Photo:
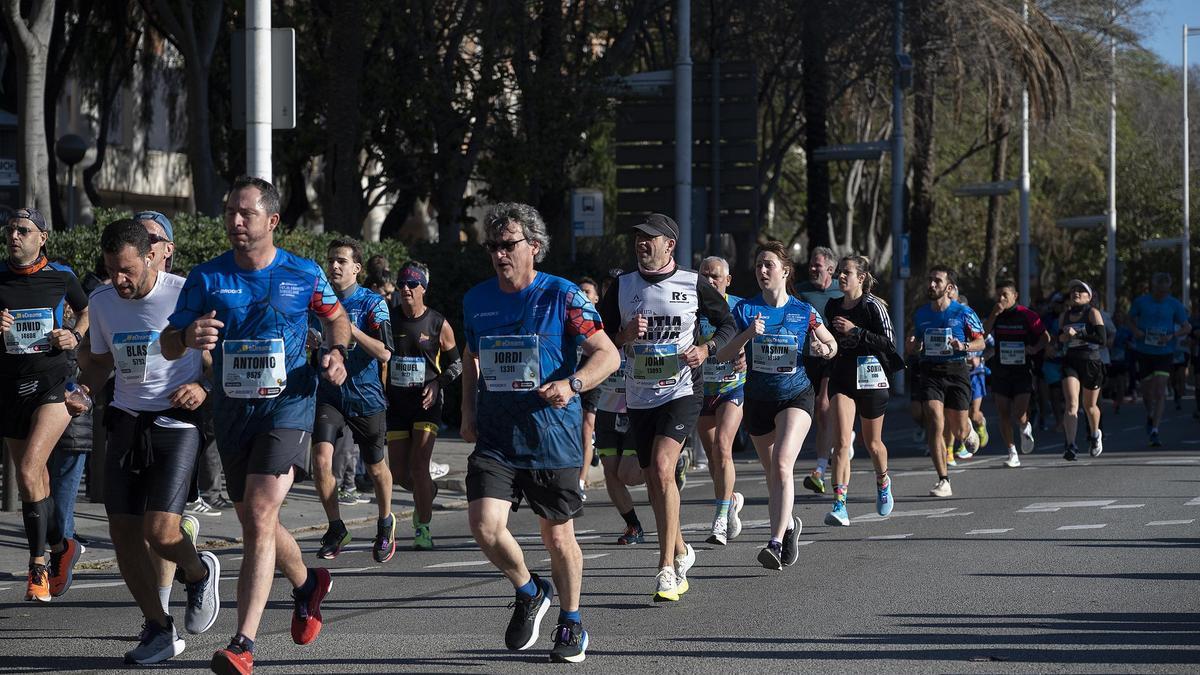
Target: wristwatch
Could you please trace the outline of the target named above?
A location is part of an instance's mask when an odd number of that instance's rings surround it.
[[[348,355],[347,346],[340,344],[334,344],[329,347],[329,352],[339,351],[344,361],[347,359]]]
[[[581,379],[577,377],[571,376],[568,381],[570,388],[574,393],[578,394],[582,392],[583,387],[583,383]]]
[[[73,329],[70,331],[77,341],[77,346],[83,343],[83,338],[81,334]]]

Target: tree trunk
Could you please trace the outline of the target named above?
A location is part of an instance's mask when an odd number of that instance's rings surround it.
[[[934,205],[933,197],[935,152],[936,53],[929,32],[933,30],[934,17],[925,15],[927,0],[918,0],[914,5],[912,27],[915,64],[913,75],[913,151],[911,163],[911,198],[909,218],[911,277],[921,283],[925,279],[928,263],[929,229],[933,219]]]
[[[327,75],[328,91],[325,103],[325,131],[327,138],[325,153],[323,188],[321,198],[326,231],[334,231],[361,238],[364,215],[364,202],[360,164],[362,137],[361,104],[365,46],[365,20],[362,0],[339,0],[333,3],[332,23],[326,55],[330,66]]]
[[[212,156],[211,127],[211,118],[209,105],[208,62],[202,65],[188,63],[187,68],[187,105],[188,115],[187,126],[189,166],[192,174],[193,198],[197,213],[209,216],[219,216],[222,212],[222,200],[224,189],[217,174]]]
[[[998,251],[999,245],[999,230],[1002,201],[1002,196],[994,195],[989,197],[985,234],[985,253],[982,272],[984,285],[989,299],[996,297],[996,282],[999,271]],[[991,181],[1005,181],[1007,161],[1007,151],[1011,125],[1009,100],[1006,96],[994,128],[995,142],[993,149]]]
[[[805,3],[805,18],[802,29],[802,56],[804,125],[807,187],[806,192],[806,226],[809,250],[817,246],[830,246],[830,195],[831,183],[828,163],[811,160],[816,150],[828,144],[827,124],[828,104],[827,100],[829,75],[826,60],[826,42],[822,3],[809,1]]]
[[[49,158],[47,147],[45,112],[45,83],[47,64],[47,52],[52,26],[54,0],[42,0],[31,3],[28,22],[21,14],[21,0],[4,0],[3,14],[12,38],[11,45],[16,53],[18,69],[18,98],[22,105],[18,119],[18,162],[21,202],[17,207],[34,207],[42,212],[49,226],[53,228],[53,210],[47,177]]]

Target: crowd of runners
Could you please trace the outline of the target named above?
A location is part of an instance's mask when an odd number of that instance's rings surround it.
[[[754,296],[734,297],[728,261],[710,256],[694,272],[675,263],[679,225],[657,213],[633,227],[635,270],[574,282],[537,270],[551,249],[545,223],[533,207],[507,202],[490,209],[483,236],[495,274],[462,297],[462,346],[444,315],[424,303],[434,273],[419,261],[404,263],[387,298],[361,285],[363,248],[351,238],[331,241],[324,266],[274,246],[280,206],[277,188],[257,178],[240,178],[226,199],[225,228],[232,249],[180,276],[170,273],[171,221],[154,211],[106,224],[99,243],[110,281],[86,296],[71,269],[46,259],[48,227],[36,209],[19,209],[5,225],[8,258],[0,269],[0,312],[3,436],[15,463],[30,558],[25,600],[45,602],[68,591],[82,546],[61,527],[49,488],[47,458],[69,421],[92,407],[91,393],[110,386],[103,498],[120,571],[145,622],[127,663],[152,664],[173,657],[185,646],[167,606],[173,581],[185,588],[184,630],[195,635],[213,627],[220,611],[218,557],[196,548],[197,520],[183,512],[206,431],[200,410],[211,413],[228,492],[243,529],[244,551],[236,589],[236,630],[210,664],[217,673],[252,673],[258,633],[276,570],[293,586],[292,639],[311,644],[322,630],[321,603],[333,586],[329,570],[308,562],[278,516],[292,483],[311,475],[329,522],[316,558],[334,559],[351,539],[340,512],[333,446],[346,434],[357,444],[379,507],[373,558],[387,564],[398,547],[393,484],[413,493],[412,548],[433,549],[431,460],[444,406],[461,404],[461,437],[474,445],[466,476],[469,527],[482,552],[515,587],[514,611],[503,640],[509,650],[531,649],[556,595],[559,609],[550,660],[584,661],[589,640],[580,609],[584,561],[572,527],[584,504],[583,479],[594,451],[624,528],[618,544],[643,544],[646,536],[629,487],[644,484],[657,533],[658,565],[646,573],[646,591],[657,602],[677,602],[689,589],[688,573],[698,560],[679,523],[685,447],[695,432],[712,479],[714,513],[707,543],[720,546],[741,535],[745,500],[738,487],[732,448],[747,433],[766,474],[769,528],[755,561],[769,570],[795,565],[803,524],[794,512],[797,456],[810,435],[817,450],[816,466],[801,473],[804,488],[833,497],[826,525],[849,526],[850,461],[858,444],[874,463],[876,514],[887,517],[896,505],[882,429],[896,375],[906,371],[919,441],[926,443],[935,474],[928,495],[952,497],[948,468],[989,442],[980,402],[991,389],[1010,468],[1035,447],[1035,435],[1062,433],[1064,460],[1077,458],[1081,408],[1086,452],[1098,457],[1104,449],[1099,399],[1106,384],[1117,410],[1135,385],[1146,403],[1148,443],[1155,447],[1169,385],[1179,406],[1193,325],[1163,272],[1126,312],[1111,316],[1094,305],[1092,286],[1076,279],[1036,311],[1024,305],[1012,280],[998,281],[996,304],[980,318],[960,294],[954,269],[934,265],[907,335],[897,336],[876,286],[874,260],[815,247],[802,271],[781,242],[764,243],[754,252]],[[509,513],[523,504],[538,516],[550,574],[533,572],[508,525]],[[443,391],[461,376],[462,401],[447,401]]]

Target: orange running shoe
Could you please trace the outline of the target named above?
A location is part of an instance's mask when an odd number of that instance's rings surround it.
[[[58,597],[64,594],[71,586],[73,579],[73,570],[79,558],[83,551],[83,547],[74,538],[65,538],[64,543],[64,549],[58,553],[51,552],[49,568],[49,584],[50,592],[53,597]]]
[[[229,646],[214,653],[210,663],[210,669],[219,675],[249,675],[253,673],[254,663],[253,653],[242,648],[240,644],[232,643]]]
[[[294,590],[294,610],[291,625],[291,635],[295,643],[301,645],[309,644],[316,639],[322,628],[322,617],[320,607],[322,601],[332,588],[332,580],[329,571],[324,568],[316,568],[312,570],[316,578],[316,587],[307,598],[297,597]]]
[[[49,602],[51,598],[50,586],[48,581],[49,571],[46,565],[42,564],[31,564],[29,567],[27,591],[25,598],[26,601],[32,601]]]

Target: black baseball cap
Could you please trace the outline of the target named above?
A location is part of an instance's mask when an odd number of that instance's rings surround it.
[[[36,208],[20,208],[11,214],[10,219],[29,219],[41,231],[49,231],[49,228],[42,214]]]
[[[675,221],[668,216],[661,214],[655,213],[648,216],[645,221],[636,225],[632,228],[652,236],[663,236],[673,240],[677,240],[679,236],[679,228]]]

